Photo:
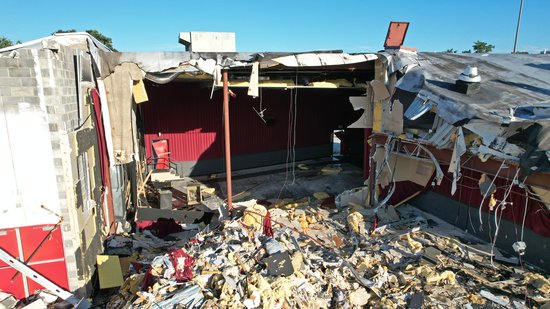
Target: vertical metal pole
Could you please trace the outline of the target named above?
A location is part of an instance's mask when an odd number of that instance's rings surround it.
[[[231,162],[230,139],[230,131],[229,108],[229,100],[228,77],[228,68],[222,69],[223,91],[223,104],[224,124],[225,146],[225,155],[226,177],[226,184],[228,212],[231,213],[233,207],[232,204],[232,193]]]
[[[364,160],[363,165],[364,169],[363,173],[364,179],[365,180],[369,177],[370,171],[370,146],[368,143],[369,136],[372,134],[372,128],[365,128],[364,131],[364,150],[363,148],[364,154]]]
[[[517,25],[515,37],[513,51],[512,53],[514,54],[516,53],[516,49],[519,32],[520,26],[521,17],[522,13],[522,9],[524,0],[521,0],[520,5],[520,7],[519,12]]]

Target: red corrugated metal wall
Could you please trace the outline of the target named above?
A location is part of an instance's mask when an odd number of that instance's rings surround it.
[[[216,91],[210,100],[211,88],[197,83],[173,82],[165,85],[147,84],[147,89],[150,101],[144,104],[144,121],[147,156],[151,158],[151,142],[155,139],[168,139],[172,161],[197,161],[203,159],[223,158],[222,94],[221,90]],[[291,98],[291,91],[279,89],[262,89],[262,107],[267,109],[264,116],[275,118],[275,125],[266,126],[251,107],[259,108],[260,98],[254,99],[246,94],[246,88],[236,88],[232,89],[238,97],[230,99],[231,139],[232,155],[252,154],[287,149],[289,107]],[[331,144],[331,132],[340,124],[348,124],[358,117],[348,102],[349,95],[360,95],[363,91],[356,90],[322,89],[299,89],[297,95],[296,147]]]
[[[416,184],[408,181],[398,182],[394,195],[390,199],[390,203],[397,203],[417,192],[421,190],[431,190],[470,206],[478,208],[483,198],[479,187],[478,180],[482,174],[467,168],[463,168],[464,177],[457,183],[457,192],[453,195],[451,195],[452,180],[450,174],[443,178],[441,185],[433,187],[429,184],[426,189]],[[526,227],[538,234],[546,237],[550,237],[550,219],[546,213],[544,205],[536,200],[529,198],[527,202],[527,206],[529,211],[525,223]],[[513,204],[505,208],[502,212],[502,217],[515,223],[521,225],[525,208],[525,198],[526,194],[524,189],[514,186],[507,200]],[[494,181],[497,188],[495,194],[495,198],[500,201],[504,196],[505,189],[510,185],[510,181],[502,178],[498,178]],[[489,208],[489,198],[485,198],[482,210],[484,218],[482,219],[487,220],[486,214]],[[445,172],[448,168],[448,165],[440,165]],[[474,216],[478,216],[477,212]]]

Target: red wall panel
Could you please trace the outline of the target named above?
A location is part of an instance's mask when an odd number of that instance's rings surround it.
[[[146,85],[150,101],[144,104],[144,121],[147,156],[151,157],[151,141],[159,138],[168,139],[172,161],[197,161],[203,159],[223,158],[222,93],[220,89],[216,91],[210,100],[211,88],[194,83],[173,82],[165,85]],[[246,94],[246,88],[235,88],[236,98],[230,98],[231,143],[232,155],[241,155],[287,149],[288,125],[291,91],[279,89],[262,89],[262,108],[266,108],[265,116],[276,119],[274,125],[266,126],[252,108],[259,110],[260,99],[251,97]],[[332,131],[340,124],[346,125],[354,121],[360,114],[353,111],[348,99],[350,95],[359,95],[364,91],[356,90],[326,89],[299,89],[297,93],[297,106],[296,147],[330,144]]]
[[[416,192],[422,190],[430,190],[436,192],[460,202],[473,207],[479,208],[483,197],[479,188],[478,179],[482,176],[479,172],[464,168],[462,172],[464,176],[457,182],[457,190],[454,195],[451,195],[452,180],[451,176],[448,172],[440,185],[432,188],[430,182],[425,189],[414,183],[407,181],[397,183],[396,191],[390,200],[391,203],[397,203],[410,196]],[[530,198],[527,203],[528,211],[525,223],[526,227],[538,234],[546,237],[550,237],[550,218],[545,206],[536,200]],[[514,185],[506,201],[514,203],[506,207],[502,212],[502,217],[517,224],[521,225],[525,209],[526,191]],[[510,185],[511,181],[501,178],[497,178],[494,183],[497,188],[495,194],[495,198],[500,201],[504,196],[506,188]],[[483,216],[483,220],[487,222],[487,213],[489,210],[489,196],[484,201],[482,210]],[[446,164],[440,167],[445,171],[449,168]],[[478,216],[477,212],[474,216]]]
[[[44,242],[39,249],[38,246],[42,240],[46,237],[54,225],[42,225],[38,226],[30,226],[4,230],[0,230],[0,247],[19,260],[24,261],[38,248],[37,252],[27,264],[33,269],[53,282],[65,289],[68,289],[68,279],[61,230],[59,226]],[[20,273],[12,283],[11,279],[17,271],[0,260],[0,290],[12,293],[15,297],[20,298],[28,297],[43,288],[31,279],[26,277],[26,282],[28,289],[28,295],[25,291],[25,286],[24,277]],[[22,251],[24,258],[19,256],[19,251]]]

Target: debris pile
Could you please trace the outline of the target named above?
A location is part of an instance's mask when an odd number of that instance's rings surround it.
[[[223,220],[215,226],[195,225],[183,225],[175,233],[158,235],[159,228],[140,231],[130,235],[117,235],[106,241],[106,254],[121,255],[121,259],[130,260],[128,269],[123,269],[124,281],[117,294],[108,301],[107,308],[263,308],[348,308],[365,306],[380,308],[462,307],[472,308],[489,302],[507,307],[523,308],[543,305],[550,300],[550,284],[547,278],[528,265],[505,265],[490,258],[490,252],[467,236],[449,232],[452,228],[410,206],[401,206],[398,211],[391,206],[374,209],[361,206],[345,195],[335,198],[322,193],[317,193],[312,196],[297,200],[252,200],[235,204],[234,219]],[[177,224],[168,219],[161,224]]]

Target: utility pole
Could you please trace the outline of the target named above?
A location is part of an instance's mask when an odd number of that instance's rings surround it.
[[[520,5],[520,7],[519,12],[517,25],[515,37],[513,51],[512,53],[515,54],[516,52],[517,42],[519,33],[521,17],[522,13],[522,9],[524,0],[521,0]]]

